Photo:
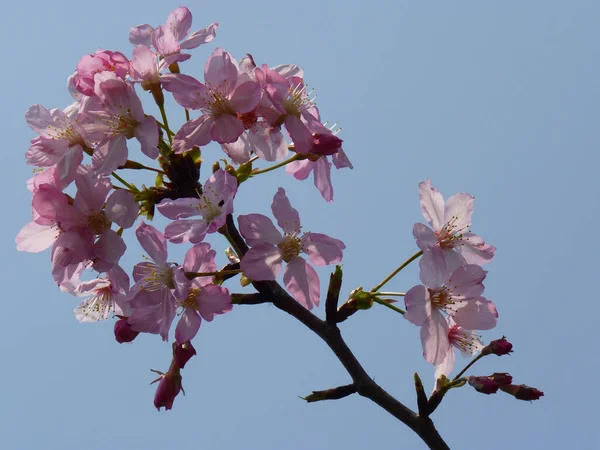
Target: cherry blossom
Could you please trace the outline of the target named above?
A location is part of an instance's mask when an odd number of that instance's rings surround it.
[[[419,194],[422,214],[432,227],[433,230],[420,223],[415,224],[413,228],[413,234],[419,247],[424,253],[421,262],[425,264],[432,264],[444,265],[450,271],[463,264],[476,264],[480,265],[488,262],[493,258],[496,248],[484,242],[482,238],[470,232],[474,201],[474,197],[465,193],[458,193],[452,196],[445,202],[440,192],[432,186],[430,180],[419,183]]]
[[[285,231],[283,235],[277,230],[269,218],[260,214],[241,215],[238,219],[240,231],[250,248],[241,260],[241,268],[246,276],[253,280],[274,280],[281,270],[283,261],[287,263],[284,273],[284,282],[291,295],[308,310],[319,305],[320,293],[320,281],[316,271],[300,257],[300,253],[306,253],[312,263],[319,266],[339,263],[342,258],[342,252],[345,247],[343,242],[323,234],[310,232],[301,234],[301,227],[298,212],[291,205],[283,188],[279,188],[273,199],[272,211],[280,227]]]

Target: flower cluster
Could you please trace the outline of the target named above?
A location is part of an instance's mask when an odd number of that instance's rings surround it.
[[[282,278],[292,296],[308,309],[319,305],[320,281],[315,269],[298,255],[304,252],[315,266],[340,263],[345,244],[320,233],[300,233],[300,221],[281,187],[274,196],[273,211],[285,234],[277,232],[268,218],[257,213],[238,217],[241,233],[251,249],[221,270],[217,266],[217,253],[204,238],[209,234],[220,233],[231,242],[235,198],[241,182],[282,165],[297,179],[305,179],[313,171],[316,186],[326,201],[333,201],[330,167],[352,167],[335,132],[322,123],[318,109],[306,88],[303,71],[297,65],[258,66],[249,54],[238,61],[223,48],[215,48],[206,61],[202,80],[182,72],[182,64],[193,56],[188,51],[214,40],[219,23],[192,32],[192,15],[186,7],[178,7],[160,27],[146,24],[131,28],[128,39],[133,46],[130,57],[121,51],[103,50],[82,57],[66,83],[74,103],[61,110],[32,105],[24,118],[36,135],[26,153],[26,163],[39,168],[27,184],[32,194],[32,221],[23,227],[16,239],[18,249],[35,253],[51,247],[51,273],[59,288],[83,300],[75,309],[75,318],[85,323],[115,318],[114,335],[118,343],[132,342],[141,334],[156,334],[168,342],[174,322],[174,356],[168,373],[161,373],[154,405],[170,409],[181,388],[182,351],[190,358],[195,352],[189,351],[203,321],[208,322],[234,308],[225,280],[243,272],[245,281],[275,280],[284,262],[288,263]],[[146,256],[128,272],[120,263],[127,249],[124,238],[132,229]],[[184,109],[187,121],[171,131],[164,104],[168,94]],[[223,151],[214,153],[216,164],[206,180],[199,182],[205,146],[215,141]],[[140,187],[126,180],[125,170],[145,170],[157,175],[154,187]],[[169,260],[167,243],[189,245],[182,264]],[[149,224],[156,211],[170,221],[163,230]],[[143,104],[143,92],[150,93],[158,112],[153,116]],[[252,167],[259,162],[278,163],[263,170]]]
[[[187,7],[178,7],[161,26],[139,25],[130,29],[131,59],[120,51],[102,50],[82,57],[66,83],[74,102],[62,110],[32,105],[24,118],[36,135],[26,153],[26,164],[38,167],[27,185],[32,194],[32,219],[16,236],[18,251],[38,252],[51,247],[51,275],[60,289],[82,299],[74,314],[81,323],[113,319],[115,341],[128,344],[142,335],[155,334],[167,342],[174,333],[171,365],[166,373],[160,372],[154,403],[157,409],[171,409],[176,396],[183,391],[181,370],[196,353],[192,343],[204,323],[233,310],[234,300],[249,294],[231,294],[224,283],[237,276],[242,287],[251,284],[261,294],[273,286],[280,273],[289,295],[284,298],[306,319],[321,302],[321,282],[316,268],[342,262],[345,243],[326,234],[302,230],[299,212],[292,207],[284,188],[277,188],[270,207],[279,228],[263,213],[244,214],[234,217],[238,191],[255,177],[282,167],[297,180],[305,180],[312,172],[316,188],[327,203],[333,200],[331,166],[353,168],[335,131],[322,122],[311,91],[307,91],[303,70],[295,65],[258,65],[250,54],[238,60],[222,48],[215,48],[205,63],[201,80],[182,72],[182,65],[192,57],[188,51],[214,40],[219,23],[191,32],[192,16]],[[357,288],[335,314],[341,283],[341,266],[337,267],[327,294],[325,325],[330,331],[353,313],[380,304],[403,314],[408,321],[420,327],[424,358],[436,367],[436,379],[446,380],[455,363],[455,347],[467,356],[510,353],[512,345],[501,338],[485,347],[474,331],[495,328],[498,316],[494,302],[483,296],[486,273],[480,266],[494,258],[495,248],[470,231],[474,197],[460,192],[446,201],[428,180],[419,184],[422,213],[431,227],[417,223],[412,232],[421,251],[370,292]],[[507,376],[495,375],[488,377],[470,377],[468,383],[485,394],[500,389],[524,400],[544,395],[524,385],[513,386]],[[405,294],[379,292],[379,288],[420,255],[420,282]],[[129,272],[121,264],[127,248],[124,238],[134,232],[144,254]],[[170,128],[164,97],[171,95],[187,120],[177,128]],[[228,263],[219,270],[217,253],[205,239],[209,234],[226,239]],[[123,174],[130,170],[152,172],[153,182],[136,186]],[[169,259],[168,246],[186,244],[184,261],[176,262]],[[140,95],[146,92],[156,105],[156,117],[148,113]],[[405,296],[406,312],[396,307],[393,301],[379,296]],[[162,230],[150,224],[157,210],[168,222]],[[212,169],[201,182],[201,167]],[[204,158],[213,154],[215,164],[207,165]],[[222,151],[204,150],[211,143]],[[445,390],[456,385],[441,384]]]

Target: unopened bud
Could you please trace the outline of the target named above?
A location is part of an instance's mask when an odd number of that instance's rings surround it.
[[[126,343],[131,342],[138,336],[139,332],[132,329],[126,318],[120,318],[115,324],[114,328],[114,332],[115,338],[118,343]]]
[[[483,348],[481,353],[484,355],[495,354],[499,356],[505,355],[511,353],[512,353],[512,349],[513,345],[505,339],[504,335],[502,338],[490,342],[487,346]]]
[[[309,152],[323,156],[336,154],[342,146],[342,140],[333,134],[327,133],[314,133],[313,136],[313,146]]]
[[[182,344],[176,343],[173,344],[173,359],[179,368],[183,369],[188,361],[197,354],[195,349],[189,341]]]
[[[523,384],[519,385],[514,385],[510,384],[508,385],[501,385],[500,388],[503,391],[513,396],[517,399],[527,401],[538,400],[541,396],[545,396],[543,392],[537,389]]]
[[[507,385],[512,383],[513,378],[510,374],[506,373],[495,373],[490,376],[494,381],[500,385]]]
[[[167,410],[171,410],[176,396],[182,391],[182,378],[178,368],[172,366],[167,373],[162,373],[155,371],[162,376],[153,382],[159,382],[154,399],[154,405],[160,412],[160,408],[163,407]]]
[[[489,377],[485,376],[470,376],[468,381],[471,386],[476,390],[481,393],[487,394],[487,395],[496,393],[499,388],[499,384],[495,381]]]

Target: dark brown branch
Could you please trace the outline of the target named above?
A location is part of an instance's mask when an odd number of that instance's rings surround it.
[[[302,398],[309,403],[327,400],[336,400],[344,398],[357,392],[357,387],[353,384],[349,384],[321,391],[312,391],[312,393],[307,396]]]
[[[369,399],[384,409],[418,434],[431,450],[450,450],[440,435],[429,417],[418,415],[381,388],[366,372],[347,345],[341,335],[340,331],[335,324],[330,324],[320,319],[300,304],[292,297],[275,281],[260,281],[252,283],[264,300],[271,302],[274,306],[295,318],[316,334],[328,345],[345,368],[353,380],[352,384],[360,395]],[[231,215],[228,215],[226,224],[228,232],[242,253],[247,251],[248,247],[236,228]]]
[[[337,317],[337,308],[342,282],[342,272],[341,267],[339,264],[331,275],[325,303],[326,319],[327,323],[334,325],[338,322]]]
[[[270,303],[270,300],[258,293],[249,294],[233,293],[232,292],[231,297],[232,303],[238,305],[254,305],[266,303]]]

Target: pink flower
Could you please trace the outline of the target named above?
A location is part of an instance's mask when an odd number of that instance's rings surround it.
[[[469,264],[476,264],[480,265],[490,261],[493,257],[496,249],[494,246],[485,243],[482,238],[470,232],[474,201],[474,197],[465,193],[458,193],[450,197],[446,203],[438,190],[432,187],[430,180],[419,183],[419,190],[421,209],[424,216],[434,230],[420,223],[414,225],[413,234],[420,249],[424,252],[422,260],[422,264],[432,264],[431,260],[440,265],[444,264],[450,272],[460,265]]]
[[[228,312],[233,308],[229,291],[224,287],[213,284],[214,277],[197,277],[191,281],[190,290],[187,298],[179,304],[183,311],[175,330],[175,338],[178,344],[183,344],[193,339],[197,333],[203,319],[209,322],[213,320],[214,316]],[[206,243],[200,243],[191,248],[186,254],[183,267],[186,272],[214,272],[218,270],[215,261],[216,252],[210,249],[210,245]]]
[[[291,295],[300,303],[308,309],[319,305],[320,293],[320,281],[316,271],[299,256],[301,252],[306,253],[312,263],[319,266],[339,263],[342,258],[342,252],[345,247],[343,242],[323,234],[309,232],[300,235],[301,229],[298,212],[291,206],[283,188],[279,188],[273,199],[272,210],[278,224],[284,231],[283,235],[276,229],[269,218],[260,214],[241,215],[238,219],[240,231],[250,248],[241,261],[241,268],[246,276],[255,281],[274,280],[281,270],[283,261],[287,263],[284,275],[284,282]]]
[[[482,296],[484,288],[482,282],[485,277],[485,271],[476,265],[461,266],[449,275],[447,271],[441,270],[439,266],[423,265],[420,275],[423,285],[419,285],[410,289],[405,296],[406,312],[404,317],[412,323],[421,327],[421,338],[425,360],[437,366],[444,361],[450,348],[450,342],[449,338],[450,330],[442,312],[452,317],[456,324],[470,330],[485,330],[493,328],[496,324],[497,312],[494,303]]]
[[[192,15],[188,8],[182,6],[175,9],[169,16],[165,24],[155,29],[151,25],[145,24],[131,28],[129,34],[129,39],[132,44],[149,46],[153,44],[157,51],[166,61],[167,65],[189,59],[192,55],[179,53],[183,50],[195,48],[214,39],[219,23],[212,23],[207,27],[189,34],[192,22]]]
[[[165,237],[155,228],[142,221],[135,232],[140,244],[152,261],[139,263],[135,266],[133,275],[136,283],[132,288],[129,302],[132,312],[128,319],[133,330],[147,333],[160,334],[163,340],[167,341],[170,328],[176,312],[177,302],[185,300],[188,295],[190,284],[181,268],[167,262],[167,245]]]
[[[108,319],[111,315],[118,315],[123,316],[128,314],[127,307],[125,300],[129,290],[129,278],[125,272],[118,266],[116,266],[108,272],[106,277],[84,282],[78,285],[76,291],[78,295],[89,295],[74,311],[76,318],[81,322],[94,322]]]
[[[310,155],[308,159],[292,162],[286,166],[286,172],[292,174],[296,179],[303,180],[307,178],[312,171],[313,174],[314,184],[325,200],[329,202],[333,201],[333,187],[331,181],[331,169],[332,163],[328,161],[327,156],[331,155],[333,164],[338,170],[345,167],[354,168],[341,147],[342,140],[338,138],[328,129],[318,122],[318,129],[321,131],[313,134],[313,144],[310,150]],[[320,157],[313,158],[313,154]]]
[[[190,76],[179,74],[167,74],[162,77],[162,83],[165,90],[172,92],[177,103],[189,109],[199,109],[203,112],[199,118],[190,120],[182,126],[175,136],[172,149],[178,154],[195,146],[203,146],[213,140],[222,144],[235,142],[245,130],[244,122],[237,116],[252,111],[256,107],[261,97],[261,91],[259,83],[250,80],[246,77],[238,77],[238,69],[237,64],[230,54],[220,48],[216,48],[205,65],[205,84],[201,83]]]
[[[186,242],[197,243],[201,242],[207,233],[214,233],[225,224],[226,216],[233,212],[233,200],[237,190],[237,180],[226,171],[219,169],[211,175],[204,185],[200,198],[165,199],[157,205],[157,209],[166,217],[175,220],[165,227],[165,235],[171,242],[178,243]],[[180,220],[200,215],[203,219],[185,220]]]
[[[449,330],[448,335],[448,339],[450,346],[445,358],[440,364],[436,366],[435,378],[436,380],[442,375],[448,376],[452,371],[455,362],[456,356],[455,348],[459,350],[466,357],[471,357],[478,353],[484,347],[480,337],[472,331],[464,329],[456,324],[451,317],[446,317]]]
[[[88,102],[84,111],[85,127],[92,139],[99,142],[92,155],[93,165],[98,174],[107,175],[125,163],[128,157],[128,152],[126,140],[134,137],[140,142],[142,152],[147,156],[154,159],[158,156],[158,127],[154,117],[145,115],[142,108],[142,104],[131,83],[118,78],[111,72],[104,72],[95,76],[95,92],[97,97]]]
[[[75,88],[81,93],[88,96],[92,96],[97,95],[95,91],[95,86],[97,82],[94,75],[109,71],[124,80],[128,73],[129,69],[129,62],[126,56],[119,52],[114,52],[106,50],[98,50],[96,53],[87,55],[82,58],[77,65],[77,69],[76,74],[73,80]]]
[[[26,160],[29,165],[45,167],[56,167],[55,175],[57,184],[65,187],[71,183],[75,177],[77,169],[83,160],[83,148],[86,144],[87,134],[83,127],[79,124],[77,118],[71,119],[62,111],[58,109],[48,110],[40,105],[32,105],[26,113],[27,124],[40,135],[32,141],[32,145],[26,153]]]

